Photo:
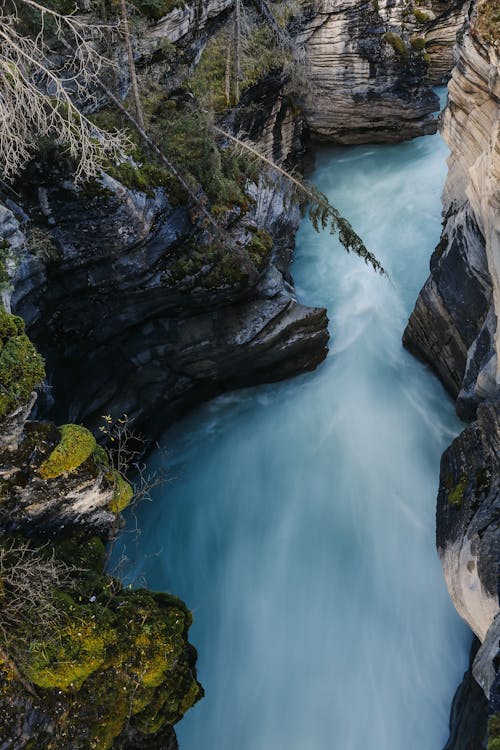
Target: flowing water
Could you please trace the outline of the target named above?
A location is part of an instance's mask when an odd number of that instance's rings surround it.
[[[139,508],[140,536],[136,545],[126,533],[121,541],[131,559],[130,577],[144,575],[150,587],[174,591],[191,606],[195,619],[190,638],[199,650],[199,676],[207,695],[177,727],[182,750],[441,750],[446,738],[450,702],[466,664],[469,636],[449,601],[434,545],[434,518],[440,454],[460,428],[451,402],[429,371],[401,348],[401,334],[428,269],[428,259],[440,233],[440,195],[446,172],[446,148],[438,135],[396,145],[319,150],[314,180],[352,222],[390,273],[390,281],[376,275],[361,261],[344,253],[328,233],[317,236],[306,222],[299,232],[293,272],[300,300],[327,307],[332,325],[330,357],[314,372],[283,383],[231,393],[204,406],[164,434],[173,482],[157,490],[154,501]],[[157,453],[150,465],[164,459]]]

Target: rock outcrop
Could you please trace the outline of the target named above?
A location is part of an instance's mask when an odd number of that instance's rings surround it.
[[[165,187],[120,182],[120,176],[108,176],[88,190],[73,189],[62,164],[59,172],[48,174],[45,164],[26,173],[21,186],[23,208],[33,220],[26,253],[13,280],[12,309],[25,319],[29,333],[46,359],[51,391],[42,411],[61,423],[69,418],[96,429],[103,414],[127,414],[139,430],[146,425],[149,439],[158,435],[171,420],[200,401],[227,389],[280,379],[314,367],[326,356],[328,336],[326,310],[307,307],[296,300],[289,270],[300,212],[286,205],[286,186],[276,179],[271,186],[257,180],[238,201],[246,206],[224,207],[228,250],[214,254],[205,232],[192,224],[190,210]],[[224,126],[255,141],[264,153],[282,164],[301,151],[301,119],[286,93],[289,77],[279,67],[245,90],[237,107],[226,118]],[[229,2],[208,3],[198,18],[190,5],[175,10],[138,38],[139,64],[152,64],[157,72],[166,64],[155,60],[154,51],[161,41],[180,44],[173,66],[186,76],[191,68],[183,63],[198,50],[210,23],[223,22]],[[189,110],[189,96],[185,91],[166,103],[182,98],[181,106]],[[67,383],[74,378],[75,387],[68,390]]]
[[[446,750],[478,750],[486,747],[486,723],[491,744],[500,736],[498,688],[499,639],[498,635],[500,535],[500,379],[499,375],[500,267],[500,60],[498,51],[498,22],[494,18],[494,6],[485,0],[473,8],[469,31],[465,33],[456,50],[456,64],[449,86],[449,102],[442,121],[442,133],[451,150],[448,177],[443,196],[444,223],[441,239],[431,259],[431,273],[419,297],[402,339],[405,345],[433,368],[456,402],[458,415],[471,422],[442,456],[437,512],[437,544],[450,594],[456,608],[482,643],[453,705],[450,740]],[[476,683],[483,688],[485,699],[478,701]]]
[[[420,295],[404,335],[404,344],[432,366],[457,402],[458,413],[465,418],[473,418],[478,402],[495,394],[500,384],[498,365],[499,340],[498,327],[500,308],[500,192],[498,188],[500,177],[499,141],[500,93],[499,59],[494,47],[488,44],[472,31],[465,36],[457,51],[457,64],[449,85],[449,103],[443,118],[442,133],[451,150],[449,173],[443,196],[443,212],[445,219],[441,240],[431,259],[431,274]]]
[[[103,573],[106,560],[105,545],[121,511],[133,497],[133,490],[115,466],[114,453],[98,446],[91,432],[79,425],[69,424],[56,428],[54,424],[26,421],[37,392],[32,391],[44,376],[41,359],[23,333],[23,322],[2,310],[0,316],[0,360],[3,367],[7,354],[18,379],[10,381],[2,374],[2,397],[0,401],[0,737],[0,747],[10,750],[81,750],[117,748],[162,748],[173,750],[177,747],[173,726],[204,693],[196,678],[196,652],[187,639],[192,615],[181,601],[171,595],[123,588],[118,581]]]
[[[476,419],[456,438],[442,457],[437,512],[437,544],[450,594],[459,613],[482,642],[499,608],[498,597],[498,562],[500,558],[500,475],[498,469],[500,465],[500,397],[483,402],[478,408]]]
[[[438,99],[429,86],[447,79],[452,68],[452,51],[456,35],[464,21],[464,2],[456,2],[445,10],[438,7],[419,9],[405,3],[370,0],[363,2],[322,0],[305,23],[300,38],[305,45],[308,84],[310,89],[306,107],[306,120],[313,133],[319,138],[345,144],[404,140],[435,131],[438,124],[433,114],[439,107]]]

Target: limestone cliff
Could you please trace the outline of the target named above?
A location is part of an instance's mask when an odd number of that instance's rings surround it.
[[[442,133],[451,150],[448,177],[443,196],[443,228],[441,240],[431,259],[431,273],[420,294],[403,337],[404,344],[433,368],[457,403],[458,415],[471,422],[452,444],[442,457],[437,513],[437,543],[449,591],[456,608],[483,644],[473,663],[472,671],[489,701],[489,736],[491,741],[498,737],[497,693],[499,585],[498,564],[500,557],[499,505],[500,501],[499,362],[500,157],[499,140],[500,108],[500,61],[498,51],[498,21],[495,17],[495,5],[485,0],[472,9],[470,27],[456,49],[456,64],[449,86],[449,102],[442,121]],[[478,724],[477,734],[468,745],[464,737],[470,737],[475,701],[462,690],[459,700],[467,715],[452,714],[452,734],[448,749],[481,748],[486,741]],[[465,683],[472,691],[470,674]],[[456,731],[459,722],[465,731]]]
[[[453,47],[457,33],[464,21],[464,2],[434,4],[420,8],[410,3],[369,0],[360,3],[355,0],[321,0],[306,20],[300,38],[304,42],[310,92],[306,107],[306,119],[311,130],[320,138],[341,143],[355,143],[403,140],[435,131],[437,122],[433,114],[439,107],[437,98],[429,85],[444,82],[451,72]]]

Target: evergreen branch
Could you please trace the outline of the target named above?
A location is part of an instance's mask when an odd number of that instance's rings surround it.
[[[348,220],[343,217],[335,207],[331,205],[327,197],[314,186],[305,183],[264,155],[253,146],[216,125],[213,125],[215,132],[256,157],[262,162],[285,179],[296,191],[297,201],[303,216],[307,213],[316,231],[329,228],[331,234],[338,234],[339,240],[347,252],[353,252],[372,266],[379,273],[386,275],[386,272],[374,254],[369,251],[358,234],[354,230]]]

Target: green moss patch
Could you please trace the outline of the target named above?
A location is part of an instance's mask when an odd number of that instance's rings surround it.
[[[466,477],[462,477],[458,483],[448,492],[448,502],[453,505],[460,506],[463,500],[465,491],[468,485],[468,480]]]
[[[38,470],[39,475],[44,479],[53,479],[76,469],[87,460],[96,448],[96,442],[95,438],[90,431],[81,426],[73,424],[68,424],[60,426],[61,439],[59,443],[48,457],[41,465]]]
[[[145,734],[153,734],[166,725],[175,723],[203,694],[194,670],[194,653],[186,638],[193,618],[184,603],[169,594],[156,594],[143,589],[123,589],[117,580],[103,574],[104,548],[100,539],[69,538],[55,547],[43,546],[46,554],[75,567],[64,589],[53,592],[56,615],[49,624],[38,619],[36,611],[27,621],[30,625],[9,631],[9,646],[17,656],[16,663],[22,675],[38,688],[42,708],[56,719],[53,740],[47,747],[53,750],[58,747],[58,739],[66,748],[73,745],[84,750],[112,748],[115,739],[129,725]]]
[[[134,495],[134,491],[131,484],[124,479],[118,471],[113,471],[114,492],[113,497],[109,505],[110,510],[116,513],[123,511],[130,503]]]
[[[169,267],[164,279],[165,283],[178,284],[184,280],[189,279],[188,288],[199,287],[205,289],[216,289],[231,285],[246,285],[251,278],[255,280],[268,263],[272,248],[272,237],[264,230],[257,230],[244,247],[230,248],[222,245],[210,244],[197,246],[187,245],[182,246]]]
[[[500,714],[496,713],[489,718],[488,723],[488,741],[487,750],[500,750]]]
[[[24,332],[24,323],[21,318],[8,313],[0,307],[0,422],[4,419],[14,410],[28,401],[33,390],[40,385],[45,376],[44,361]]]
[[[426,23],[431,19],[430,15],[418,9],[414,9],[413,14],[417,23],[422,25]]]

